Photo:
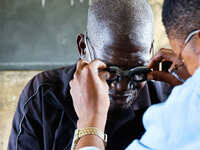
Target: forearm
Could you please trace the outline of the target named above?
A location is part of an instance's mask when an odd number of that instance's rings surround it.
[[[77,124],[77,128],[78,128],[75,132],[72,148],[76,150],[83,147],[88,146],[96,146],[104,150],[104,142],[106,142],[107,137],[104,133],[104,130],[107,118],[107,115],[110,103],[109,97],[108,92],[109,94],[109,87],[106,81],[106,79],[102,76],[107,72],[103,71],[100,75],[99,70],[105,69],[108,66],[102,62],[98,60],[93,61],[89,62],[82,60],[80,60],[77,65],[76,71],[73,79],[69,83],[71,88],[70,92],[72,97],[75,110],[79,119]]]

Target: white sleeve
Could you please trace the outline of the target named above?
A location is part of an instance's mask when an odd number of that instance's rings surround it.
[[[124,150],[154,150],[152,149],[147,147],[141,143],[140,142],[139,140],[135,140]],[[101,150],[99,148],[95,147],[86,147],[79,149],[80,150]]]
[[[200,112],[200,67],[197,72],[183,84],[179,86],[174,87],[172,92],[168,98],[166,102],[158,104],[152,105],[145,113],[143,117],[143,124],[146,131],[140,140],[140,144],[143,144],[151,148],[159,150],[200,150],[200,118],[199,120]],[[134,150],[138,150],[134,146]]]
[[[124,150],[154,150],[150,148],[141,143],[139,140],[135,140]]]
[[[101,150],[99,148],[95,147],[86,147],[79,149],[80,150]]]

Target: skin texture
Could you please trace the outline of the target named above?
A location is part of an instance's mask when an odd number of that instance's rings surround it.
[[[130,0],[126,1],[122,0],[114,1],[101,0],[99,1],[94,1],[92,5],[89,9],[88,16],[88,22],[87,29],[89,41],[88,39],[86,44],[85,37],[87,35],[80,34],[77,38],[77,42],[80,58],[86,61],[90,62],[95,59],[98,59],[108,65],[114,65],[119,67],[124,70],[127,70],[139,66],[143,66],[148,64],[149,60],[149,54],[152,46],[153,36],[153,14],[151,9],[149,5],[145,0],[138,1],[134,0]],[[117,109],[125,109],[131,106],[135,100],[138,96],[140,91],[144,86],[145,82],[136,84],[136,88],[132,89],[129,87],[130,81],[125,77],[119,82],[114,82],[109,85],[110,111]],[[144,10],[138,9],[140,6]],[[117,11],[119,13],[113,13]]]
[[[183,50],[183,48],[182,45],[183,45],[183,41],[182,39],[178,39],[170,38],[170,43],[174,51],[177,55],[180,53],[180,52],[182,48],[182,53],[181,55],[184,60],[184,62],[187,67],[188,71],[191,75],[194,74],[195,71],[198,67],[200,63],[199,61],[200,61],[199,57],[200,47],[200,37],[199,35],[195,35],[191,40],[186,46]]]
[[[109,77],[106,72],[102,72],[101,74],[98,73],[98,69],[102,69],[106,67],[106,65],[102,62],[98,60],[97,60],[90,62],[91,63],[81,60],[80,60],[77,65],[77,69],[74,75],[74,79],[70,81],[70,85],[71,89],[70,92],[72,96],[75,110],[79,118],[77,125],[78,128],[95,127],[99,129],[104,132],[107,117],[107,113],[109,108],[110,103],[108,94],[108,90],[109,88],[106,82],[106,77]],[[100,148],[104,150],[104,145],[102,140],[98,137],[93,135],[89,135],[84,137],[80,139],[79,143],[76,147],[77,150],[81,147],[91,145],[95,145]],[[87,81],[89,80],[90,82]]]
[[[177,70],[175,71],[178,76],[184,80],[191,76],[190,75],[184,63],[182,58],[177,59],[178,54],[176,54],[173,50],[169,49],[162,48],[156,55],[152,57],[148,66],[148,67],[153,69],[153,72],[149,73],[148,75],[148,79],[151,80],[163,81],[171,85],[171,86],[175,86],[181,84],[182,84],[182,82],[176,78],[176,77],[169,73],[164,71],[159,71],[159,63],[165,62],[165,61],[173,63],[175,61],[177,66],[178,66]]]

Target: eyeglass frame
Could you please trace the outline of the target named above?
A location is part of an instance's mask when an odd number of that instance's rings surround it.
[[[108,71],[109,73],[116,72],[115,74],[116,78],[108,80],[111,82],[118,81],[119,81],[123,78],[121,77],[128,77],[128,79],[132,82],[143,82],[147,80],[147,75],[150,71],[151,73],[151,69],[147,68],[143,66],[136,67],[129,70],[123,70],[116,66],[110,66],[102,70],[104,71]],[[134,76],[132,75],[140,75],[141,73],[145,76],[141,79],[134,79]]]
[[[111,82],[113,82],[118,80],[119,81],[122,77],[127,76],[130,80],[131,78],[131,76],[137,72],[137,71],[142,72],[145,76],[143,80],[138,80],[138,81],[136,80],[132,81],[131,79],[131,82],[143,82],[147,80],[147,74],[152,71],[152,70],[144,66],[140,66],[132,68],[129,70],[123,70],[121,69],[117,66],[111,65],[107,65],[109,66],[101,71],[108,71],[108,72],[112,70],[114,68],[118,68],[116,69],[118,78],[115,80]],[[95,54],[95,50],[88,36],[87,32],[85,32],[85,36],[84,37],[85,43],[90,55],[90,59],[92,60],[96,59]],[[152,43],[152,48],[151,46],[152,51],[152,55],[154,55],[154,40]],[[93,59],[92,57],[92,53],[88,45],[89,45],[90,43],[90,45],[93,50]]]

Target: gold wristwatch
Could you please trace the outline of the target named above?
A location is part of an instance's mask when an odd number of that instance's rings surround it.
[[[71,150],[75,150],[75,146],[77,145],[79,140],[80,140],[81,137],[88,135],[95,135],[102,139],[104,143],[104,146],[106,146],[107,140],[107,135],[105,134],[100,130],[96,128],[92,127],[87,127],[89,128],[77,129],[75,131],[74,136],[71,148]]]

